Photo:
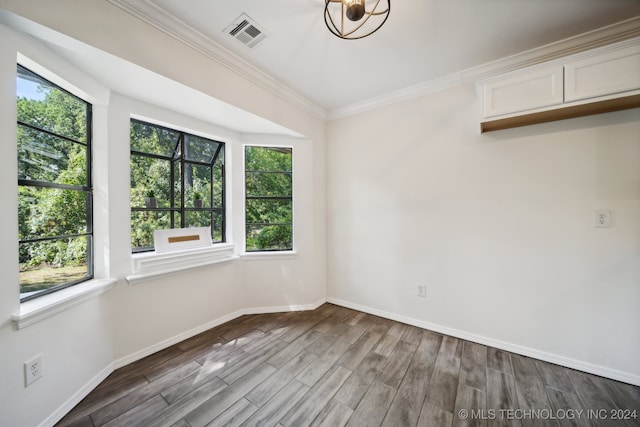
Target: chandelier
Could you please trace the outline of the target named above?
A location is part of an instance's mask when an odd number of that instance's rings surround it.
[[[368,36],[380,29],[387,19],[390,11],[390,0],[368,0],[369,10],[365,4],[365,0],[325,0],[325,9],[324,13],[325,23],[330,31],[336,36],[343,39],[360,39]]]

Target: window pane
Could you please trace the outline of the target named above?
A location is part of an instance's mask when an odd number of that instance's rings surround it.
[[[184,228],[183,224],[182,223],[182,215],[181,211],[177,210],[179,211],[173,211],[173,220],[174,220],[172,229],[173,228]]]
[[[18,126],[18,179],[52,182],[63,184],[85,186],[87,185],[86,160],[86,147],[27,127]]]
[[[220,153],[214,164],[213,173],[213,207],[218,208],[222,208],[223,204],[223,181],[224,183],[223,174],[223,170],[224,148],[222,148]]]
[[[276,147],[245,147],[245,153],[246,157],[245,161],[246,171],[292,171],[292,148]]]
[[[224,202],[222,189],[224,185],[224,143],[132,120],[131,125],[131,195],[132,223],[136,224],[132,229],[132,245],[134,252],[153,250],[152,233],[154,229],[178,228],[192,226],[212,226],[212,215],[221,217],[215,223],[216,232],[222,241],[223,235]],[[162,224],[138,224],[140,213],[156,213],[166,210],[172,212],[162,219]],[[154,196],[155,204],[151,207],[150,193]],[[219,214],[211,212],[212,205],[219,210]],[[215,193],[212,183],[215,168]],[[172,147],[171,154],[167,147]]]
[[[246,221],[248,224],[253,223],[264,223],[268,224],[277,223],[292,223],[292,201],[288,199],[246,199]]]
[[[33,73],[18,65],[17,72],[17,95],[18,121],[23,122],[35,127],[85,143],[87,139],[87,104],[83,101],[52,85]]]
[[[175,160],[173,163],[174,172],[173,181],[174,194],[172,204],[171,202],[172,207],[179,208],[181,207],[182,193],[182,176],[181,172],[182,166],[181,162]]]
[[[149,201],[144,199],[156,198],[156,207],[161,207],[166,208],[171,207],[171,168],[172,162],[169,160],[164,160],[141,156],[132,155],[130,164],[131,184],[131,207],[154,207],[149,205]],[[174,186],[180,182],[180,173],[178,168],[175,168],[174,175]],[[177,194],[177,203],[179,206],[179,194]]]
[[[178,156],[180,132],[153,125],[147,124],[132,120],[130,128],[131,150],[145,153],[161,155],[170,158],[174,158]]]
[[[84,191],[49,188],[19,186],[18,190],[19,230],[19,236],[20,240],[42,237],[49,237],[87,233],[87,217],[89,193]]]
[[[270,225],[266,226],[254,225],[246,225],[246,251],[269,250],[290,250],[293,248],[292,241],[292,225]]]
[[[194,202],[196,198],[202,199],[203,206],[210,206],[211,190],[211,176],[212,168],[210,167],[190,164],[186,162],[185,167],[185,180],[187,185],[191,185],[186,190],[185,198],[186,207],[198,207]]]
[[[292,196],[292,176],[290,172],[280,173],[282,172],[247,172],[246,177],[246,192],[247,196]]]
[[[90,244],[90,238],[86,236],[56,240],[48,240],[36,242],[19,244],[20,264],[20,287],[21,299],[66,283],[80,280],[89,276],[87,249]]]
[[[185,223],[186,221],[185,227],[209,227],[211,224],[211,211],[186,211],[185,214]]]
[[[153,231],[159,229],[171,229],[170,223],[171,211],[135,211],[131,213],[131,244],[134,252],[154,249]]]
[[[213,218],[212,231],[212,235],[213,241],[218,242],[223,241],[223,216],[222,212],[214,211],[212,214]]]
[[[250,147],[245,147],[245,193],[246,251],[267,250],[287,250],[292,249],[292,219],[293,213],[292,190],[292,149],[279,147]]]
[[[91,105],[59,88],[33,73],[18,65],[16,83],[17,111],[18,211],[20,280],[21,302],[50,290],[91,278],[93,274],[91,224],[92,197],[91,193],[89,147]],[[70,186],[78,189],[62,188]]]
[[[185,135],[185,160],[201,162],[211,164],[220,143],[201,137],[190,135]]]

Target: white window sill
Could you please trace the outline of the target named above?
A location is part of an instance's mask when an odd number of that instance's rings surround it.
[[[46,295],[21,303],[19,313],[11,316],[12,321],[16,324],[17,328],[20,329],[41,321],[63,311],[106,292],[118,281],[115,279],[93,279]]]
[[[133,267],[134,274],[126,277],[129,284],[135,284],[147,281],[153,279],[174,274],[183,271],[219,263],[231,261],[238,258],[235,254],[235,246],[232,244],[216,244],[211,247],[200,249],[192,249],[158,254],[154,252],[132,255]]]
[[[294,259],[298,256],[296,251],[264,251],[262,252],[243,252],[240,256],[243,261],[266,260],[281,260]]]

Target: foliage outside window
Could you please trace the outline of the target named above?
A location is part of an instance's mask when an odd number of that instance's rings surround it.
[[[92,249],[93,245],[92,226],[91,139],[92,106],[18,64],[16,85],[17,109],[18,197],[20,293],[22,302],[93,277]]]
[[[245,193],[246,251],[280,251],[293,249],[293,230],[292,223],[293,219],[292,176],[292,149],[283,147],[245,146]]]
[[[130,157],[131,236],[132,252],[152,251],[154,247],[153,230],[192,227],[211,227],[213,242],[225,242],[224,177],[224,143],[153,124],[131,119],[130,130],[131,158]]]

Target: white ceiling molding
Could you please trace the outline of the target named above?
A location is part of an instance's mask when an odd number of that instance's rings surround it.
[[[107,0],[107,1],[192,48],[286,101],[322,120],[326,120],[327,114],[325,110],[274,78],[233,53],[183,21],[168,13],[150,0]]]
[[[397,103],[423,96],[457,86],[464,84],[461,73],[455,73],[441,78],[427,81],[396,91],[389,93],[358,103],[332,110],[328,114],[327,120],[331,121],[380,108]]]
[[[263,71],[238,56],[184,22],[170,14],[150,0],[106,0],[200,52],[290,103],[324,120],[334,120],[426,95],[459,85],[473,82],[504,73],[583,52],[587,50],[640,36],[640,16],[543,46],[458,72],[385,94],[360,102],[338,108],[328,112]]]
[[[329,111],[327,118],[330,121],[369,111],[464,84],[471,83],[504,73],[574,55],[596,48],[631,39],[640,36],[640,15],[618,23],[507,57],[485,64],[412,86],[404,89],[379,96],[368,100]]]
[[[465,83],[472,82],[530,66],[569,56],[595,48],[640,36],[640,15],[633,18],[608,26],[562,40],[507,57],[479,66],[461,72]]]

